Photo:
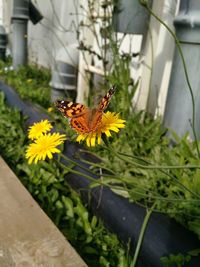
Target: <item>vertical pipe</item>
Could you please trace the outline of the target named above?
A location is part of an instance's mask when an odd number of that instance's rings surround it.
[[[1,24],[0,27],[0,59],[4,61],[5,61],[6,55],[6,50],[7,40],[7,36],[5,30],[5,29]]]
[[[15,70],[18,66],[27,64],[28,53],[27,48],[27,26],[28,20],[13,19],[12,22],[12,47],[13,65],[13,66]]]
[[[28,55],[27,44],[27,26],[29,18],[29,0],[14,0],[13,5],[13,13],[11,23],[12,21],[12,46],[13,66],[15,70],[18,66],[27,64]]]
[[[175,46],[174,41],[172,37],[169,33],[167,29],[162,25],[159,27],[157,44],[154,51],[153,60],[152,78],[150,82],[150,87],[147,106],[147,110],[153,117],[157,115],[163,114],[169,82],[170,74],[170,70],[171,70],[174,51]],[[161,14],[159,15],[163,22],[173,29],[173,22],[175,14],[177,7],[177,0],[164,0]]]
[[[149,18],[149,14],[145,8],[140,4],[138,0],[120,0],[122,1],[117,1],[117,4],[115,5],[113,17],[113,23],[114,29],[116,32],[120,32],[132,34],[141,34],[145,36],[147,32],[148,28]],[[150,5],[152,1],[149,1]]]
[[[196,118],[195,122],[197,135],[197,138],[200,138],[200,121],[199,117],[200,109],[200,92],[199,88],[200,84],[200,18],[200,1],[190,0],[185,0],[181,2],[179,13],[174,22],[177,36],[181,44],[181,47],[184,55],[188,73],[194,96],[195,102],[195,112]],[[183,64],[176,48],[170,82],[167,98],[166,106],[163,123],[165,127],[173,129],[179,136],[183,136],[187,132],[189,133],[191,138],[194,138],[191,127],[192,115],[192,103],[191,98],[183,69]]]

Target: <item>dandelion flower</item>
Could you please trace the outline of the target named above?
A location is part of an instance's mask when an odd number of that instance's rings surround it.
[[[26,156],[24,156],[28,159],[28,163],[30,164],[33,162],[37,163],[40,160],[44,160],[48,157],[50,159],[52,158],[54,153],[58,153],[62,152],[56,147],[63,143],[66,138],[66,136],[62,134],[56,133],[51,134],[49,133],[47,134],[42,135],[36,139],[35,138],[34,142],[29,145],[26,151]]]
[[[124,128],[125,126],[125,120],[123,120],[119,118],[119,114],[114,113],[107,111],[109,112],[104,113],[102,118],[101,131],[106,134],[107,137],[111,136],[110,131],[114,131],[114,132],[118,133],[120,128]]]
[[[104,113],[102,119],[102,121],[100,125],[96,131],[88,133],[79,134],[76,140],[77,142],[86,141],[86,145],[89,147],[93,147],[96,145],[96,141],[98,145],[99,144],[101,143],[102,135],[103,134],[104,134],[108,137],[112,136],[111,135],[111,131],[118,133],[120,129],[125,127],[125,120],[120,119],[118,114],[111,112],[107,111],[109,112]]]
[[[30,127],[29,126],[29,131],[28,138],[32,140],[39,138],[40,136],[46,133],[51,130],[52,126],[48,120],[42,120],[42,121],[35,123]]]
[[[50,107],[46,110],[50,113],[54,110],[53,107]]]

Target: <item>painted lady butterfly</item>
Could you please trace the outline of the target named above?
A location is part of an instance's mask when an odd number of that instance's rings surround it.
[[[102,99],[97,107],[98,108],[91,109],[82,104],[70,102],[71,101],[56,100],[55,105],[58,109],[62,113],[64,117],[66,117],[70,119],[70,126],[74,129],[79,133],[81,134],[95,132],[98,128],[100,125],[102,120],[103,112],[107,107],[113,94],[115,93],[115,86],[113,86]]]

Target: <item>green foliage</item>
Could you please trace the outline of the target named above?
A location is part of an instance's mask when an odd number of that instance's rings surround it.
[[[96,216],[92,216],[82,202],[79,195],[70,188],[65,178],[66,172],[59,168],[56,162],[41,162],[36,165],[28,165],[25,159],[25,152],[27,141],[24,125],[25,120],[17,110],[10,108],[5,105],[4,95],[0,92],[0,147],[1,155],[5,158],[7,162],[43,209],[66,236],[84,259],[90,266],[104,267],[105,266],[113,267],[117,266],[122,267],[129,267],[129,258],[116,236],[107,231],[100,220]]]
[[[170,255],[169,257],[162,257],[161,260],[165,267],[175,266],[179,267],[183,266],[184,263],[186,263],[190,262],[191,258],[190,254],[185,256],[179,253],[180,254],[175,255],[171,254]]]
[[[103,169],[109,169],[114,175],[107,175],[103,178],[105,183],[115,192],[141,205],[147,206],[156,201],[156,210],[167,213],[189,229],[196,233],[200,239],[200,166],[195,144],[193,142],[189,142],[186,136],[181,139],[174,135],[176,139],[177,143],[171,146],[169,140],[164,135],[166,131],[162,129],[159,120],[152,120],[146,115],[139,113],[128,119],[126,128],[121,132],[120,136],[115,137],[112,141],[112,144],[107,147],[103,147],[96,152],[101,154],[104,159],[101,165]]]
[[[7,84],[15,88],[22,98],[23,99],[30,100],[41,105],[47,109],[50,105],[50,88],[48,84],[50,80],[50,71],[43,68],[38,68],[35,66],[28,65],[20,67],[18,70],[9,70],[9,68],[6,63],[0,62],[0,78],[4,80]]]
[[[194,143],[188,141],[186,136],[180,140],[173,132],[173,137],[176,142],[176,145],[171,146],[169,140],[165,136],[166,130],[161,127],[160,121],[151,119],[148,115],[143,112],[135,113],[127,116],[126,128],[122,130],[120,134],[113,135],[111,140],[112,145],[92,149],[103,158],[102,169],[109,169],[114,175],[104,176],[103,180],[113,191],[143,206],[149,206],[152,202],[156,201],[157,205],[156,210],[167,213],[200,237],[200,202],[199,198],[200,192],[200,172],[198,168],[177,168],[162,170],[153,166],[185,166],[194,165],[199,166],[199,161]],[[115,266],[114,263],[118,262],[119,266],[128,266],[128,259],[124,252],[119,254],[119,243],[114,241],[112,236],[107,237],[107,232],[100,222],[96,222],[96,217],[92,217],[81,203],[79,197],[69,189],[64,179],[61,170],[56,166],[45,163],[40,163],[40,170],[34,166],[28,166],[24,161],[24,146],[27,141],[24,132],[24,125],[22,116],[16,110],[8,109],[4,104],[3,96],[1,96],[0,117],[1,122],[0,129],[0,146],[4,157],[13,169],[17,172],[18,176],[23,178],[23,182],[38,202],[52,219],[59,227],[77,249],[83,257],[87,258],[89,263],[93,265],[96,258],[100,259],[97,266]],[[59,126],[61,130],[66,126],[65,122],[56,115],[54,119],[59,120]],[[119,107],[120,98],[115,97],[115,106]],[[41,95],[40,104],[44,104],[43,97]],[[26,73],[24,76],[24,81],[26,81]],[[32,98],[32,94],[26,96]],[[109,237],[111,242],[107,244]],[[13,147],[13,141],[16,141]]]
[[[162,257],[161,260],[165,267],[175,267],[175,266],[179,267],[186,266],[190,266],[186,263],[189,263],[191,259],[192,255],[194,257],[199,255],[200,253],[200,249],[196,249],[188,252],[184,255],[180,253],[176,254],[178,255],[171,254],[167,257]]]
[[[131,54],[120,55],[118,51],[119,51],[120,43],[121,42],[116,39],[110,39],[110,49],[112,52],[113,61],[112,64],[112,68],[109,73],[105,76],[105,79],[109,81],[110,84],[115,84],[117,89],[116,92],[115,96],[114,96],[111,104],[112,108],[117,106],[117,112],[121,112],[120,113],[123,117],[127,117],[132,114],[134,110],[132,101],[136,91],[138,87],[139,81],[135,81],[131,78],[130,67],[132,56]],[[111,32],[110,36],[114,36],[112,32]]]
[[[102,81],[98,84],[101,89],[100,98],[102,95],[102,91],[106,92],[110,86],[115,85],[117,89],[109,108],[117,107],[117,112],[120,112],[124,116],[130,115],[133,110],[132,101],[134,95],[137,89],[139,81],[134,81],[131,76],[130,66],[133,56],[134,56],[131,51],[127,53],[119,52],[123,41],[126,36],[126,34],[119,38],[113,26],[113,21],[112,16],[107,15],[112,12],[113,6],[117,4],[117,0],[113,0],[109,1],[104,1],[94,5],[94,1],[85,1],[87,6],[81,6],[81,12],[85,15],[87,12],[87,24],[83,21],[80,22],[77,32],[77,36],[79,43],[79,48],[81,51],[85,60],[86,66],[88,63],[88,54],[92,57],[92,62],[96,60],[105,74]],[[84,36],[84,32],[88,33],[88,30],[94,39],[97,46],[95,50],[90,43],[88,44],[87,36]],[[93,86],[93,75],[88,79],[88,83],[90,86],[90,90]],[[96,87],[92,95],[96,96],[98,93]],[[81,30],[83,34],[78,34]],[[89,104],[91,101],[89,95]],[[94,26],[98,24],[98,27]]]
[[[126,128],[122,130],[120,134],[113,135],[109,145],[91,149],[104,160],[100,165],[103,171],[102,180],[104,184],[109,186],[113,191],[147,208],[156,202],[157,211],[167,213],[200,237],[200,167],[195,144],[188,141],[187,136],[180,139],[173,133],[173,139],[177,142],[172,144],[165,136],[166,130],[162,128],[159,120],[153,120],[143,112],[134,112],[132,105],[132,100],[138,85],[138,81],[133,81],[130,72],[131,54],[118,54],[121,41],[117,40],[112,27],[112,20],[107,14],[114,1],[106,2],[100,7],[103,8],[102,16],[93,16],[95,10],[94,1],[88,1],[88,8],[82,7],[83,11],[89,10],[87,26],[82,21],[79,27],[86,27],[94,36],[99,37],[94,24],[99,23],[102,40],[97,43],[99,50],[95,51],[84,40],[79,40],[81,52],[92,55],[96,59],[100,60],[105,73],[105,81],[102,87],[105,91],[114,83],[117,87],[117,91],[110,104],[110,108],[120,113],[126,121]],[[10,130],[6,142],[0,140],[0,146],[6,151],[4,156],[17,171],[19,176],[24,177],[23,181],[40,204],[82,255],[90,255],[88,262],[93,266],[129,266],[128,257],[120,246],[116,237],[109,234],[95,216],[91,216],[80,200],[79,196],[68,187],[61,171],[58,166],[41,163],[40,168],[27,166],[23,159],[24,151],[23,145],[26,140],[23,134],[12,128],[14,121],[10,123],[5,121],[0,128],[0,134],[4,134],[4,128]],[[8,83],[16,88],[22,97],[30,99],[46,107],[49,107],[49,91],[47,84],[49,80],[49,74],[45,75],[32,67],[25,67],[16,72],[12,71],[6,72],[2,69],[0,74]],[[188,262],[193,255],[187,252],[187,255],[179,254],[161,258],[167,267],[173,264],[180,266]],[[12,143],[13,135],[19,141],[14,150]],[[108,53],[112,58],[112,66],[108,69]],[[59,117],[54,117],[56,122],[60,122],[61,129],[64,127]],[[15,120],[20,124],[21,117],[18,113]],[[148,1],[140,1],[145,7]],[[99,166],[93,166],[93,170],[99,170]],[[15,151],[19,151],[19,155],[15,156]],[[99,258],[98,264],[94,259]],[[110,40],[108,44],[105,37]],[[91,186],[97,186],[96,182]]]
[[[1,92],[0,97],[0,122],[1,120],[0,127],[0,142],[1,154],[2,154],[9,165],[14,166],[16,162],[20,162],[21,161],[24,150],[23,146],[24,146],[26,139],[26,137],[24,133],[24,126],[23,122],[24,122],[23,118],[20,112],[15,109],[9,109],[5,106],[4,101],[5,101],[4,96]],[[15,126],[18,125],[18,127]],[[12,145],[15,144],[15,146]]]

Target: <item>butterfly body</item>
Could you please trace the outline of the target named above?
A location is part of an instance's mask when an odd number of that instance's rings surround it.
[[[60,110],[64,117],[66,117],[70,119],[70,126],[79,133],[83,134],[85,133],[89,133],[97,131],[100,125],[102,120],[103,112],[107,107],[109,103],[111,98],[115,91],[115,87],[113,86],[102,99],[97,107],[98,108],[91,109],[82,104],[78,103],[74,103],[69,101],[57,100],[55,103],[56,107]]]

